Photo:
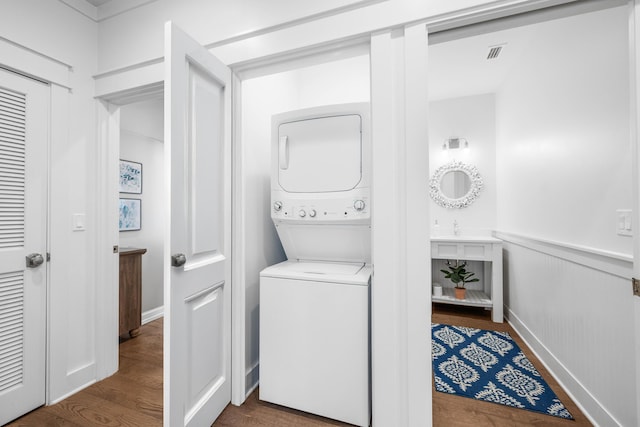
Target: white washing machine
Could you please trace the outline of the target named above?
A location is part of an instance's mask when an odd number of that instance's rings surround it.
[[[361,426],[368,426],[370,421],[370,285],[371,279],[370,174],[369,104],[362,103],[322,107],[280,114],[272,118],[271,217],[289,260],[262,270],[260,277],[260,399],[315,414]]]
[[[360,426],[368,426],[370,419],[370,328],[369,309],[371,268],[362,264],[292,261],[286,261],[261,271],[260,283],[260,399],[315,414]]]

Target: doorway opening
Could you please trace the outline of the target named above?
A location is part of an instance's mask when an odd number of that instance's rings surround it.
[[[162,97],[158,96],[124,105],[120,109],[120,129],[119,160],[120,182],[118,191],[119,203],[119,245],[121,257],[126,249],[143,249],[141,268],[123,276],[124,272],[120,271],[121,279],[128,280],[132,286],[136,286],[135,280],[141,279],[140,289],[132,292],[134,298],[127,300],[120,300],[120,313],[134,311],[141,319],[142,325],[163,316],[163,264],[164,209],[165,205],[164,190],[164,110]],[[127,310],[122,304],[132,306]],[[134,210],[128,210],[131,206]]]
[[[608,2],[608,7],[598,7],[597,1],[576,7],[561,7],[433,34],[429,43],[430,136],[430,176],[440,167],[454,160],[477,167],[485,185],[476,201],[462,209],[446,209],[431,201],[432,233],[473,237],[493,234],[504,242],[504,312],[507,319],[570,394],[576,396],[601,396],[600,400],[586,397],[579,402],[588,416],[601,413],[604,406],[633,425],[633,393],[627,401],[597,376],[595,367],[581,355],[590,354],[591,361],[601,358],[633,370],[634,342],[625,343],[626,349],[611,356],[604,346],[591,344],[612,339],[608,330],[624,324],[630,337],[634,335],[632,303],[625,294],[632,263],[626,260],[624,269],[618,268],[622,259],[632,260],[632,239],[616,231],[616,212],[632,208],[632,168],[629,124],[628,8],[625,2]],[[440,272],[444,262],[434,261],[432,282],[453,286]],[[468,147],[452,149],[445,142],[454,139],[467,141]],[[620,376],[616,381],[632,390],[634,378]],[[468,268],[482,279],[484,266],[470,263]],[[607,293],[607,301],[587,298],[588,293]],[[581,330],[589,330],[589,338],[581,337]],[[594,310],[604,315],[593,319]]]

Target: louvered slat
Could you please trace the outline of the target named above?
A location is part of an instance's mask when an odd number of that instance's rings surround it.
[[[10,109],[5,107],[4,109],[0,111],[0,122],[5,121],[7,121],[12,122],[10,121],[20,122],[19,117],[25,115],[24,111],[17,111],[20,109],[15,106],[12,106],[14,107]]]
[[[24,199],[25,161],[26,149],[25,145],[26,111],[26,95],[0,88],[0,180],[2,184],[0,188],[0,248],[20,247],[24,245]]]
[[[0,274],[0,393],[22,382],[24,362],[23,358],[24,314],[24,277],[22,272]]]
[[[2,88],[0,88],[0,96],[6,99],[10,102],[12,100],[17,100],[22,101],[22,104],[24,104],[25,95],[14,91]]]
[[[23,335],[22,327],[18,328],[20,329],[14,330],[12,334],[7,334],[0,339],[0,360],[6,360],[10,358],[9,354],[10,355],[16,354],[20,350],[22,339],[22,333]]]

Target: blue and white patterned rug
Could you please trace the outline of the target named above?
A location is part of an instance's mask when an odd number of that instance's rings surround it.
[[[568,419],[574,419],[507,332],[493,331],[441,324],[432,324],[432,355],[435,389],[440,392],[454,394],[529,410]]]

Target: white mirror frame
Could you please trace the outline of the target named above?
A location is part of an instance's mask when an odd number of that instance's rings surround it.
[[[429,182],[430,194],[431,198],[439,205],[446,208],[455,209],[459,209],[466,208],[474,202],[483,186],[483,180],[476,167],[455,160],[438,168],[434,173]],[[442,191],[441,186],[442,180],[445,174],[454,171],[460,171],[466,174],[469,178],[471,182],[471,187],[465,196],[455,199],[447,197]]]

